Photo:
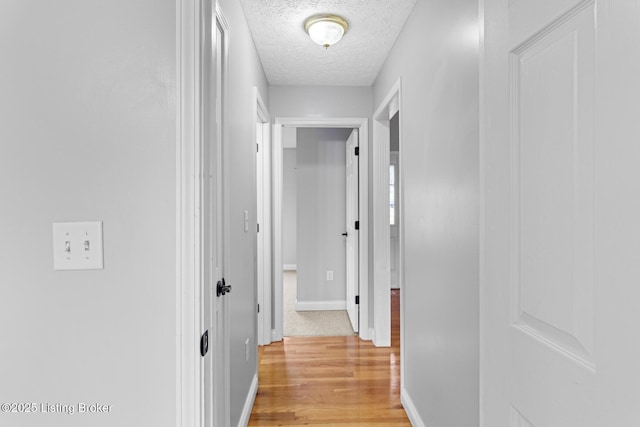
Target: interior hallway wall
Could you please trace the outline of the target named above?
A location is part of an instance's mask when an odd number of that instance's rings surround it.
[[[304,303],[322,303],[340,301],[345,301],[346,289],[346,239],[342,234],[346,229],[346,142],[353,129],[301,128],[297,130],[297,238],[298,244],[297,301]],[[328,280],[326,276],[329,270],[333,272],[333,280]]]
[[[402,284],[405,315],[404,329],[405,394],[414,404],[423,424],[444,427],[471,427],[479,424],[479,314],[478,208],[479,192],[478,167],[479,163],[478,4],[476,0],[433,0],[428,2],[418,1],[374,85],[374,107],[378,106],[397,80],[402,77],[401,119],[401,170],[404,175],[404,280]]]
[[[15,427],[83,427],[91,425],[175,427],[176,417],[176,327],[176,3],[172,0],[107,1],[61,0],[54,2],[10,0],[0,2],[0,118],[0,237],[0,401],[74,404],[76,413],[0,414],[0,424]],[[52,222],[103,220],[104,244],[104,270],[53,271]],[[77,403],[112,405],[109,414],[78,414]]]

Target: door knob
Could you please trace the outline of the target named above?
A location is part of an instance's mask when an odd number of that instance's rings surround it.
[[[217,290],[217,296],[219,297],[226,294],[226,293],[231,292],[231,285],[227,286],[224,278],[222,278],[221,281],[218,281],[216,286]]]

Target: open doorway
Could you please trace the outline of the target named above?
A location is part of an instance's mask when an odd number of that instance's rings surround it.
[[[373,198],[373,263],[374,329],[374,343],[378,346],[390,346],[397,349],[401,367],[401,383],[404,384],[403,341],[404,332],[403,315],[403,296],[401,292],[403,277],[403,243],[404,239],[403,214],[403,202],[401,108],[401,83],[399,79],[379,105],[374,114],[372,154]]]
[[[402,206],[400,202],[400,130],[399,126],[400,120],[400,112],[396,111],[389,121],[389,236],[390,297],[391,327],[390,343],[393,354],[397,360],[401,360],[401,344],[400,331],[401,317],[400,312],[401,308],[400,251],[400,242],[401,210]]]
[[[297,273],[300,273],[300,260],[285,262],[283,250],[284,224],[283,218],[284,160],[285,150],[283,142],[292,127],[296,133],[302,129],[308,130],[322,128],[326,129],[330,128],[342,131],[357,129],[358,141],[367,141],[368,129],[368,120],[363,118],[318,119],[296,118],[276,118],[274,126],[273,165],[274,216],[273,229],[274,281],[273,296],[273,341],[281,340],[284,335],[284,279],[294,265]],[[358,152],[360,168],[356,173],[358,192],[356,199],[357,213],[357,224],[354,220],[352,226],[356,230],[351,234],[359,236],[355,243],[359,253],[355,256],[354,268],[358,276],[352,298],[342,296],[339,308],[342,309],[347,306],[347,301],[352,301],[354,306],[360,307],[355,314],[360,336],[365,339],[369,339],[365,335],[368,330],[368,288],[363,289],[358,283],[367,283],[368,260],[367,255],[367,233],[360,233],[359,229],[366,230],[367,218],[367,156],[366,143],[361,143]],[[297,295],[299,309],[320,308],[337,307],[336,299],[323,299],[318,306],[315,301],[306,305],[307,295]],[[320,272],[324,283],[332,282],[326,278],[333,276],[333,281],[336,281],[336,270],[325,267]],[[345,228],[346,216],[336,237],[345,245],[343,233],[350,231]],[[300,229],[300,217],[296,216],[296,230]],[[346,152],[346,144],[342,140],[343,159]],[[312,229],[316,226],[313,222],[304,229]],[[309,195],[317,196],[318,191],[309,191]],[[331,208],[331,203],[325,203],[325,206]],[[297,253],[302,252],[297,247]],[[319,273],[315,272],[317,279]],[[341,209],[344,215],[345,209]],[[284,266],[289,270],[283,270]]]
[[[389,206],[390,248],[390,289],[395,290],[400,290],[399,267],[399,259],[400,243],[399,239],[400,217],[401,219],[400,210],[401,207],[399,202],[400,186],[399,176],[400,172],[399,155],[400,157],[399,134],[399,112],[396,112],[390,121],[389,132],[390,130],[389,185]]]
[[[357,130],[349,128],[306,128],[286,127],[282,133],[283,150],[282,221],[283,293],[283,336],[329,336],[352,335],[358,330],[358,310],[355,302],[358,265],[357,253],[358,231],[354,229],[358,218],[358,154],[355,149],[358,145]]]

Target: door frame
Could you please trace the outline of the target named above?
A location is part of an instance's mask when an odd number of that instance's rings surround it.
[[[405,289],[404,282],[404,186],[402,138],[401,87],[401,79],[398,79],[377,108],[373,116],[372,182],[373,206],[372,214],[373,218],[373,240],[372,245],[374,301],[374,334],[373,339],[376,346],[391,346],[390,269],[389,186],[390,136],[390,120],[396,112],[400,112],[399,121],[399,157],[398,161],[399,173],[399,190],[397,200],[397,205],[400,209],[399,213],[400,223],[398,231],[399,247],[398,272],[398,281],[400,289]],[[400,291],[401,383],[404,383],[403,345],[404,341],[404,292]]]
[[[262,277],[257,277],[257,302],[259,309],[257,317],[258,345],[269,345],[272,340],[271,314],[272,310],[271,304],[272,286],[272,253],[271,236],[272,230],[271,211],[271,195],[272,191],[271,176],[271,130],[270,115],[258,88],[253,88],[255,102],[254,107],[255,126],[253,140],[256,141],[259,132],[258,125],[260,125],[263,136],[262,152],[261,156],[262,164],[262,195],[263,207],[257,206],[259,230],[257,238],[257,244],[263,243],[261,252],[258,245],[256,257],[262,257],[263,272]],[[260,274],[256,265],[256,275]],[[259,171],[257,162],[255,171]],[[262,212],[262,218],[259,217]],[[258,190],[256,187],[256,195]]]
[[[201,162],[202,148],[202,128],[200,118],[203,112],[202,95],[202,25],[203,7],[201,1],[177,0],[176,37],[177,52],[176,57],[177,104],[176,109],[176,303],[176,380],[178,387],[176,398],[176,425],[183,427],[199,427],[201,423],[201,402],[202,398],[200,358],[201,280],[201,262],[203,251],[200,225],[201,199],[199,178],[204,173]],[[227,88],[228,43],[229,27],[217,1],[212,0],[216,19],[220,21],[225,31],[225,48],[223,54],[223,88]],[[225,417],[228,423],[230,409],[228,396],[224,396]],[[223,185],[223,199],[228,200],[228,185]],[[225,227],[226,238],[224,251],[228,249],[229,238]],[[223,140],[226,140],[226,129],[223,125]],[[224,108],[221,121],[226,122]],[[230,385],[227,368],[226,381]],[[224,339],[228,341],[228,328]],[[211,343],[210,347],[216,348],[216,343]]]
[[[369,321],[369,297],[368,286],[360,286],[368,283],[368,118],[298,118],[276,117],[273,129],[273,184],[273,249],[274,303],[273,310],[275,323],[272,333],[272,341],[280,341],[283,337],[283,290],[282,235],[283,157],[282,127],[311,128],[357,128],[359,132],[359,216],[360,226],[359,247],[359,290],[360,300],[359,311],[360,339],[370,340]]]

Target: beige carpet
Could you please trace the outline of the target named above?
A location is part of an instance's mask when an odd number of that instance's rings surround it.
[[[336,311],[317,311],[295,312],[296,286],[296,273],[293,271],[286,271],[283,273],[284,323],[284,336],[346,336],[355,334],[352,328],[346,310]]]

